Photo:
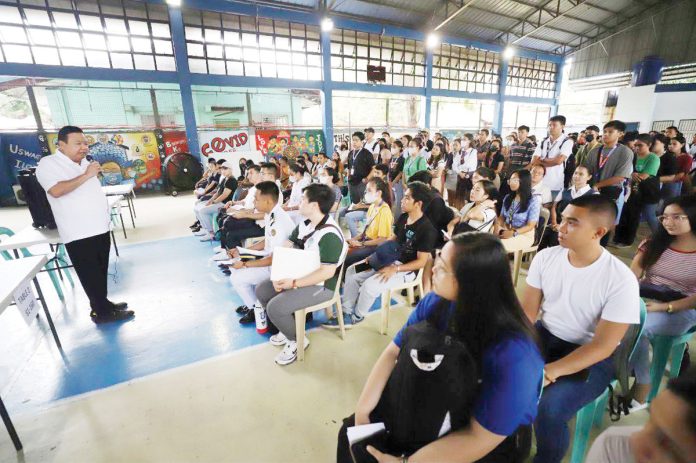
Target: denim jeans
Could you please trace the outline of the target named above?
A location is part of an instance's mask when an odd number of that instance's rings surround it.
[[[648,312],[644,332],[639,340],[632,358],[631,364],[634,369],[637,384],[651,384],[650,369],[651,365],[649,355],[650,344],[649,339],[655,335],[677,336],[683,334],[696,325],[696,310],[691,309],[678,311],[671,314],[664,312]]]
[[[568,376],[561,377],[553,384],[546,387],[543,392],[539,404],[537,417],[534,424],[534,428],[537,442],[537,453],[534,459],[534,463],[560,463],[567,451],[570,438],[569,434],[568,423],[582,407],[599,397],[614,378],[614,371],[613,358],[609,357],[581,372]],[[550,363],[566,356],[580,346],[557,338],[538,322],[536,326],[546,363]]]
[[[393,184],[393,203],[392,208],[394,216],[395,221],[400,217],[401,213],[401,201],[403,197],[404,192],[403,183],[399,181]]]
[[[353,250],[346,256],[344,265],[346,269],[355,264],[365,259],[375,252],[378,246],[364,246]]]
[[[359,223],[364,220],[367,214],[367,210],[358,210],[356,211],[351,211],[346,213],[345,216],[346,223],[350,231],[351,238],[353,238],[360,234],[362,230],[358,230]]]
[[[642,216],[644,220],[648,223],[650,229],[653,234],[657,231],[659,223],[656,215],[658,203],[654,203],[652,204],[644,204],[642,210]]]

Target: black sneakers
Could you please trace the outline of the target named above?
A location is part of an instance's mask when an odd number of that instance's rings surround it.
[[[248,310],[239,320],[240,325],[241,324],[247,324],[254,323],[255,321],[255,314],[254,310]]]
[[[124,321],[132,319],[134,316],[134,312],[131,310],[113,310],[102,314],[98,314],[94,311],[90,312],[90,317],[95,324],[101,324],[113,322]]]
[[[245,305],[238,306],[235,310],[236,313],[242,315],[246,314],[250,309]]]

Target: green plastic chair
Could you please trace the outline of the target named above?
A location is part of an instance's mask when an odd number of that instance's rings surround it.
[[[213,233],[216,234],[219,229],[217,221],[218,217],[220,213],[219,212],[215,212],[213,216]]]
[[[607,407],[609,396],[609,388],[607,388],[598,398],[586,405],[577,412],[574,437],[571,451],[570,463],[583,463],[588,444],[590,432],[593,426],[598,427],[602,424],[604,413]],[[644,302],[641,298],[640,307],[640,326],[638,334],[629,356],[629,361],[635,351],[638,342],[643,332],[647,315],[647,310]],[[616,389],[618,381],[613,381],[611,387]]]
[[[56,252],[56,259],[46,265],[44,269],[49,270],[47,272],[58,295],[61,301],[65,301],[65,298],[61,287],[59,278],[55,271],[58,266],[62,267],[67,266],[67,260],[64,245],[60,244]],[[0,236],[13,236],[14,232],[10,228],[0,227]],[[63,269],[72,287],[74,287],[74,282],[68,268]],[[0,252],[5,260],[12,260],[15,258],[7,251],[2,251]],[[23,257],[30,257],[33,255],[25,248],[20,248],[19,251]]]
[[[670,357],[671,359],[670,377],[673,378],[679,375],[684,353],[686,349],[686,345],[696,333],[696,325],[684,334],[677,336],[656,335],[649,339],[653,349],[653,355],[651,369],[651,391],[648,397],[648,402],[651,402],[658,393],[660,388],[665,368]]]

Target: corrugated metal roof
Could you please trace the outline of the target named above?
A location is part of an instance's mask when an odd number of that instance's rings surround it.
[[[613,28],[627,17],[633,17],[679,0],[586,0],[582,2],[567,0],[553,1],[541,0],[284,0],[253,0],[259,3],[289,5],[314,11],[325,2],[328,12],[370,22],[394,24],[420,30],[428,30],[437,26],[458,9],[458,5],[469,5],[463,12],[449,21],[441,30],[444,35],[456,36],[504,45],[514,41],[516,46],[547,52],[570,52],[582,42],[583,46],[598,34],[608,35],[613,32]]]

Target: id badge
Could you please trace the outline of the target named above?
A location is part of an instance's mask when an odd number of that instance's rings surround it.
[[[351,176],[355,175],[355,169],[353,168],[351,168],[350,173]]]

